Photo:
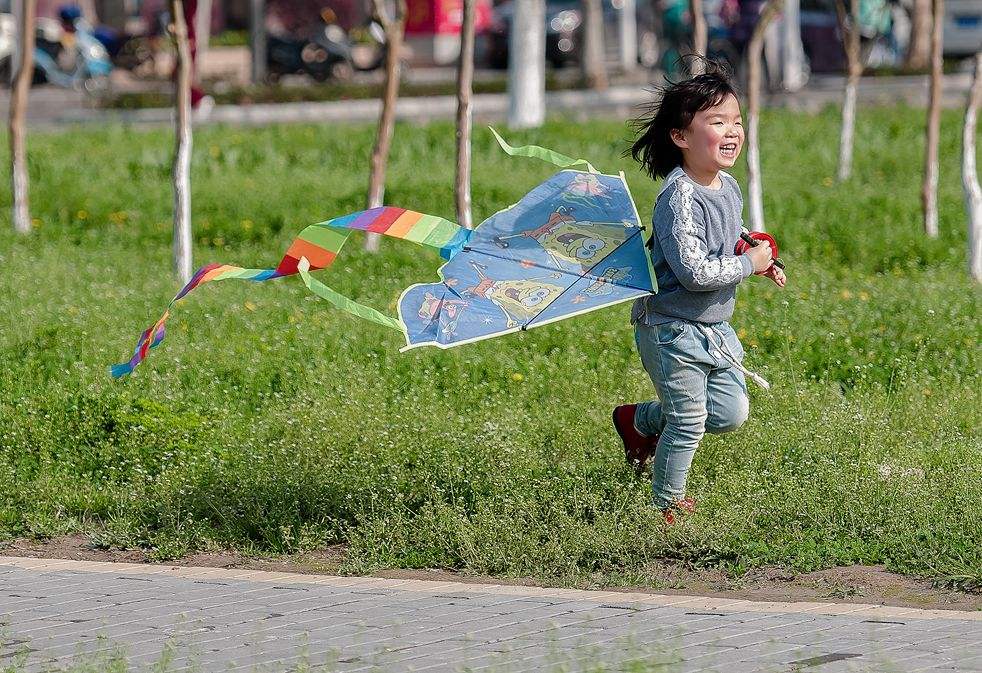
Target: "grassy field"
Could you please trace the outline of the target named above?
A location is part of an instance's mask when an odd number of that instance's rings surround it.
[[[707,438],[696,455],[689,486],[701,509],[683,524],[666,530],[650,504],[649,485],[628,470],[608,420],[612,405],[654,395],[634,350],[627,305],[524,333],[446,351],[423,349],[399,355],[400,335],[339,313],[309,294],[296,277],[259,285],[224,283],[200,289],[177,309],[166,341],[128,381],[113,382],[106,368],[128,357],[138,334],[158,316],[178,286],[169,269],[171,136],[168,130],[90,129],[30,136],[33,235],[14,236],[4,189],[0,235],[0,538],[86,532],[102,544],[141,546],[160,559],[221,546],[251,553],[296,552],[346,542],[346,571],[363,572],[385,567],[440,567],[579,583],[644,583],[653,562],[665,558],[740,572],[766,563],[802,570],[869,562],[968,588],[982,586],[982,457],[979,292],[965,272],[965,222],[958,175],[959,114],[944,116],[939,240],[923,238],[918,208],[923,112],[911,110],[860,111],[855,178],[846,186],[833,184],[839,123],[834,110],[814,117],[776,111],[763,116],[765,210],[790,271],[786,292],[757,277],[742,286],[734,322],[748,349],[748,362],[775,385],[770,392],[752,390],[752,418],[738,434]],[[302,226],[363,207],[372,127],[292,126],[257,129],[207,128],[196,132],[192,173],[196,264],[219,261],[253,267],[273,266]],[[452,218],[453,130],[449,124],[397,127],[386,202]],[[386,243],[382,255],[367,255],[356,242],[324,277],[334,288],[391,313],[404,285],[435,279],[439,258],[408,244]],[[657,188],[620,155],[630,131],[622,122],[556,123],[537,131],[508,135],[513,143],[533,142],[593,161],[602,171],[626,170],[640,212],[649,213]],[[515,201],[552,171],[547,164],[504,156],[482,128],[475,139],[474,207],[478,220]]]

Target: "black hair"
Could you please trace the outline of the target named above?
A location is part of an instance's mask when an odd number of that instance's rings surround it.
[[[692,56],[704,65],[704,73],[674,83],[666,77],[666,84],[653,90],[657,98],[632,124],[639,135],[630,147],[629,153],[653,179],[666,176],[675,168],[682,165],[682,151],[672,140],[670,132],[687,128],[697,113],[719,104],[729,95],[737,95],[729,67],[723,62]]]

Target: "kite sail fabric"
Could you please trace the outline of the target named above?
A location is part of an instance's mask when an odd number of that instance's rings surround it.
[[[511,147],[494,132],[503,149],[511,155],[539,158],[565,169],[533,189],[516,204],[491,216],[471,231],[442,218],[394,207],[374,207],[303,228],[274,269],[250,269],[215,263],[201,268],[173,299],[161,318],[141,334],[130,361],[110,367],[116,379],[131,373],[164,338],[166,322],[175,304],[197,287],[207,282],[231,279],[262,281],[298,274],[313,293],[346,312],[404,333],[407,349],[427,345],[448,348],[538,326],[657,292],[639,216],[623,175],[600,174],[588,162],[535,146]],[[438,271],[440,282],[413,285],[404,290],[398,302],[398,320],[342,295],[312,276],[311,272],[331,266],[353,230],[404,239],[436,250],[446,262]],[[585,163],[587,172],[566,168]]]
[[[165,324],[175,304],[197,287],[207,282],[236,279],[259,282],[296,274],[302,271],[309,287],[318,295],[346,311],[395,329],[402,329],[397,321],[345,297],[318,282],[312,287],[308,280],[310,270],[324,269],[332,264],[353,230],[382,234],[406,240],[436,249],[444,259],[450,260],[464,245],[472,232],[442,218],[396,207],[381,207],[354,213],[306,227],[293,242],[275,269],[250,269],[224,264],[210,264],[200,268],[171,301],[166,311],[152,326],[143,332],[129,361],[111,366],[112,377],[119,378],[130,373],[165,337]]]
[[[641,224],[623,177],[564,169],[538,186],[517,204],[486,219],[473,232],[464,249],[438,270],[442,282],[410,286],[399,300],[399,316],[406,329],[407,349],[425,345],[449,348],[515,331],[528,329],[653,293],[654,284]]]

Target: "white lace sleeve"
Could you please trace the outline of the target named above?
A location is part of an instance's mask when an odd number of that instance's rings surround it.
[[[705,224],[702,220],[702,211],[693,204],[694,187],[685,180],[676,180],[674,192],[670,196],[669,204],[672,214],[671,235],[662,240],[666,260],[683,286],[690,291],[710,291],[737,284],[746,276],[744,262],[737,255],[710,256],[704,241]]]

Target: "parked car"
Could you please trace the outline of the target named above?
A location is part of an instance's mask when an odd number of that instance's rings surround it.
[[[556,68],[579,62],[582,45],[582,24],[583,20],[581,4],[578,0],[547,0],[545,16],[546,22],[546,60]],[[486,34],[488,64],[494,68],[506,68],[508,64],[509,39],[514,8],[511,0],[507,0],[494,9],[490,28]],[[637,10],[638,62],[643,66],[652,67],[658,63],[659,49],[650,2],[641,0],[636,3]],[[604,19],[604,41],[609,60],[615,59],[619,42],[619,14],[624,0],[601,0]]]

